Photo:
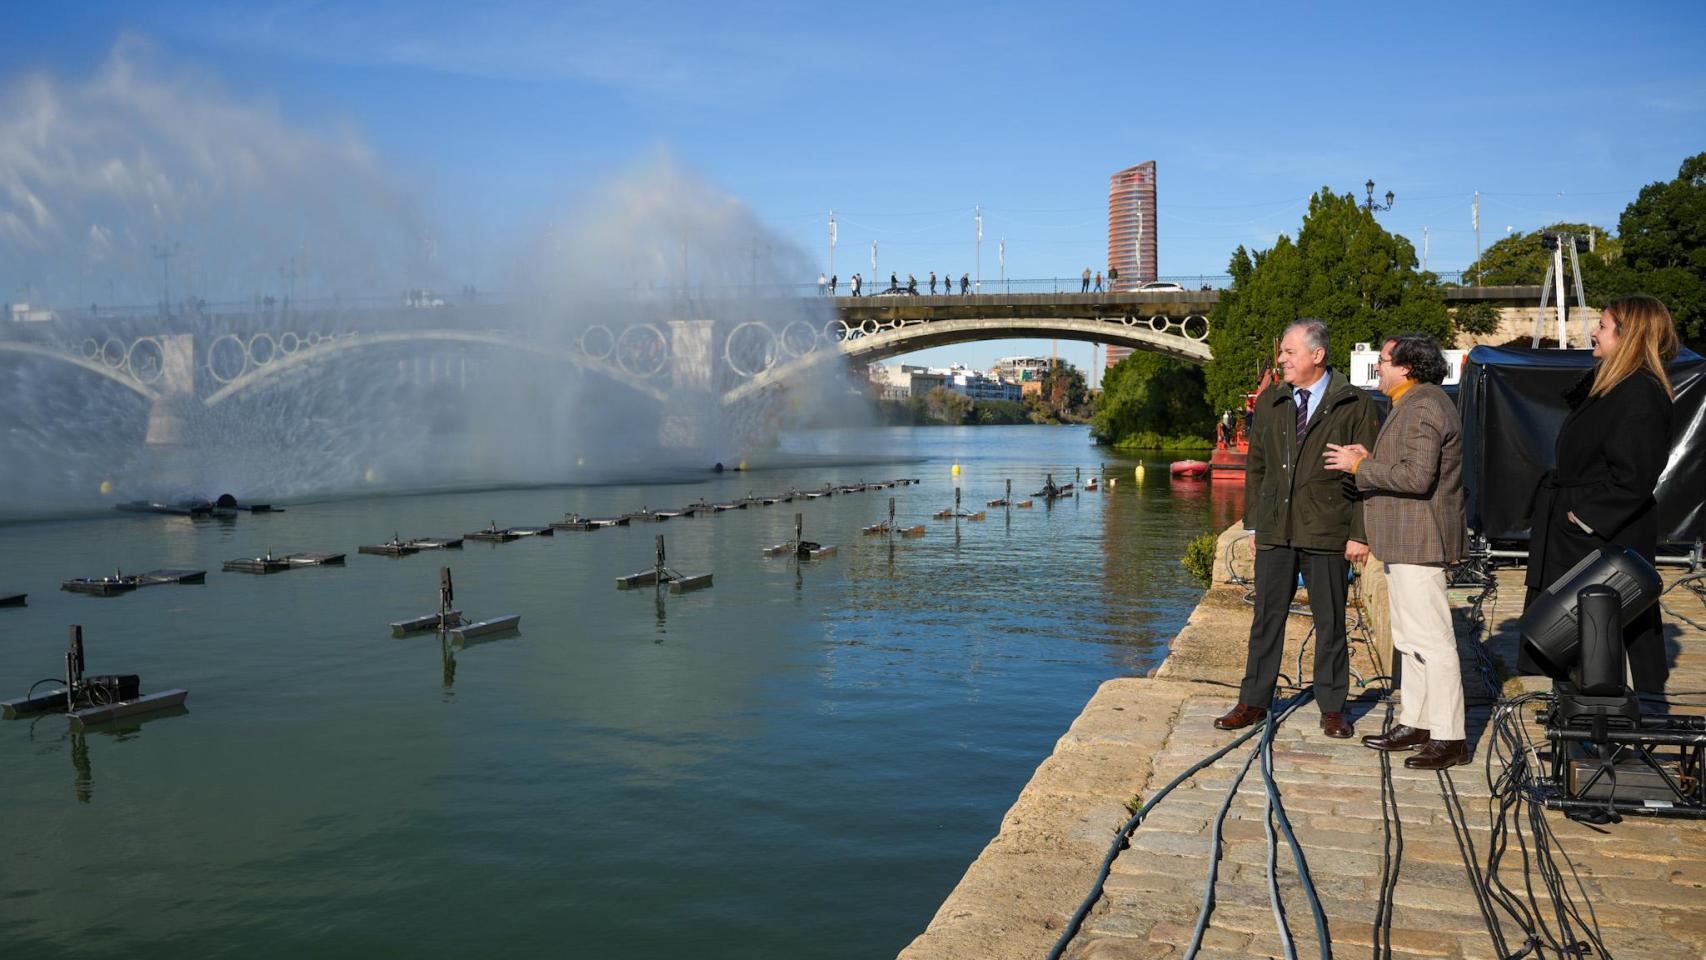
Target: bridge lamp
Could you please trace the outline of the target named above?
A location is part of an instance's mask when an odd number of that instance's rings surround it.
[[[1365,184],[1365,196],[1364,209],[1370,212],[1385,211],[1392,209],[1395,198],[1394,193],[1389,189],[1384,196],[1385,201],[1384,205],[1375,202],[1374,197],[1375,182],[1370,178]]]

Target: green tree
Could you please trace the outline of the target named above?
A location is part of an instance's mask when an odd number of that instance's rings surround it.
[[[1203,367],[1148,351],[1137,351],[1110,367],[1104,374],[1102,391],[1092,421],[1092,435],[1101,443],[1130,448],[1154,448],[1207,447],[1212,443],[1215,416],[1204,397],[1205,382]]]
[[[1567,233],[1594,237],[1593,251],[1579,251],[1578,256],[1585,279],[1604,270],[1605,264],[1617,258],[1621,244],[1604,229],[1587,224],[1559,222],[1525,233],[1517,233],[1504,237],[1482,252],[1481,256],[1463,274],[1465,281],[1473,281],[1482,286],[1523,285],[1539,285],[1544,279],[1554,254],[1543,245],[1543,233]]]
[[[963,394],[938,386],[930,390],[925,399],[925,408],[933,420],[950,425],[961,425],[967,421],[973,406],[973,401]]]
[[[1304,316],[1324,319],[1332,335],[1329,364],[1343,371],[1353,343],[1375,341],[1385,332],[1424,332],[1451,343],[1451,324],[1434,274],[1418,271],[1414,247],[1407,238],[1387,232],[1352,194],[1338,195],[1325,187],[1312,197],[1295,242],[1282,234],[1272,248],[1252,254],[1241,246],[1234,253],[1228,268],[1234,280],[1213,311],[1208,341],[1216,359],[1205,370],[1206,396],[1213,410],[1241,409],[1243,394],[1254,387],[1259,370],[1271,361],[1274,344],[1288,324]]]
[[[1032,421],[1042,423],[1081,422],[1090,415],[1090,400],[1088,386],[1082,371],[1068,361],[1058,361],[1044,375],[1039,393],[1026,398],[1032,412]]]
[[[1501,320],[1501,312],[1496,305],[1485,302],[1471,302],[1455,308],[1451,312],[1453,326],[1462,333],[1485,335],[1497,330]]]
[[[1675,179],[1647,185],[1625,209],[1618,224],[1623,254],[1589,282],[1589,300],[1598,304],[1625,293],[1642,292],[1658,297],[1667,304],[1682,336],[1695,343],[1706,337],[1706,152],[1685,159]]]

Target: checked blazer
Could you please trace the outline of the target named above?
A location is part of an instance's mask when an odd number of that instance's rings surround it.
[[[1400,564],[1441,564],[1459,561],[1466,553],[1466,527],[1462,473],[1461,418],[1455,405],[1442,388],[1434,384],[1416,383],[1398,399],[1381,429],[1370,456],[1357,465],[1356,484],[1363,497],[1365,526],[1371,551],[1382,562]]]

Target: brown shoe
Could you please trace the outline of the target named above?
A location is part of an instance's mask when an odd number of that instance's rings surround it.
[[[1413,755],[1405,759],[1405,766],[1412,769],[1439,770],[1471,763],[1471,755],[1464,740],[1447,741],[1437,740],[1430,740]]]
[[[1214,725],[1217,729],[1226,730],[1235,730],[1247,727],[1262,720],[1267,712],[1265,708],[1251,706],[1239,703],[1230,711],[1214,720]]]
[[[1321,729],[1330,737],[1340,739],[1348,739],[1354,735],[1354,730],[1351,724],[1343,712],[1322,712],[1321,717]]]
[[[1384,751],[1397,751],[1413,749],[1431,740],[1431,731],[1400,724],[1381,734],[1364,736],[1361,743],[1372,749]]]

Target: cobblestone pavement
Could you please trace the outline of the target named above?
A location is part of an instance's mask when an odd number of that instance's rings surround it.
[[[1513,662],[1522,591],[1519,572],[1506,571],[1487,607],[1488,633],[1475,636],[1463,617],[1466,689],[1473,696],[1469,733],[1477,750],[1475,762],[1444,775],[1404,769],[1397,754],[1389,777],[1396,817],[1384,815],[1380,755],[1353,741],[1332,740],[1319,731],[1316,706],[1306,703],[1277,729],[1272,772],[1327,918],[1330,953],[1338,957],[1498,957],[1460,843],[1473,847],[1468,862],[1484,868],[1491,836],[1485,728],[1491,708],[1472,645],[1482,645],[1500,664]],[[1213,683],[1131,678],[1106,683],[1006,818],[998,835],[903,958],[1044,957],[1084,894],[1133,794],[1145,797],[1236,735],[1212,729],[1211,719],[1231,706],[1237,691]],[[1694,960],[1706,955],[1706,823],[1633,818],[1596,828],[1548,812],[1545,819],[1582,878],[1577,905],[1591,905],[1611,956]],[[1212,861],[1210,825],[1255,739],[1181,785],[1155,807],[1114,862],[1102,896],[1065,955],[1080,960],[1184,956],[1191,941]],[[1268,889],[1264,782],[1256,763],[1237,790],[1224,825],[1214,905],[1198,957],[1206,959],[1284,956]],[[1679,589],[1666,598],[1673,663],[1670,691],[1706,691],[1706,633],[1681,619],[1706,620],[1699,600]],[[1298,957],[1319,957],[1315,925],[1284,837],[1277,839],[1277,882]],[[1351,707],[1360,733],[1376,732],[1394,705],[1370,689]],[[1193,617],[1195,642],[1243,646],[1231,619],[1216,624]],[[1525,902],[1524,859],[1513,838],[1498,876]],[[1509,915],[1494,910],[1510,952],[1520,948],[1525,935]],[[1391,885],[1389,941],[1379,926],[1384,876]],[[1537,878],[1529,878],[1551,928],[1550,902]],[[1503,685],[1506,696],[1526,689],[1514,679]],[[1458,822],[1448,798],[1453,790],[1462,811]],[[1545,748],[1529,710],[1529,733]]]

